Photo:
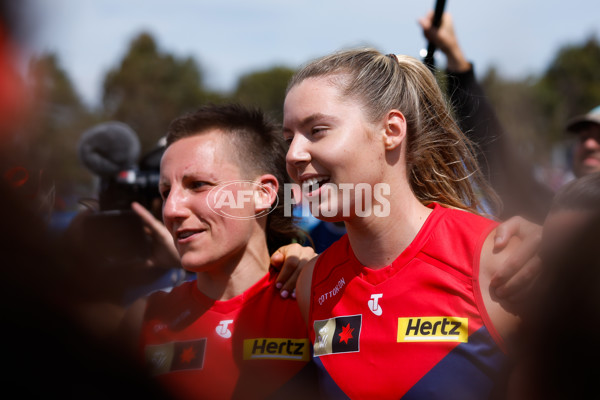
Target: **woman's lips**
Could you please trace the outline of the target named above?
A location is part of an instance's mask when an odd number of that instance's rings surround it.
[[[206,229],[199,229],[197,230],[181,230],[176,233],[177,242],[183,244],[188,243],[192,241],[200,234],[206,231],[204,230]]]
[[[318,176],[316,177],[312,177],[302,181],[302,193],[308,197],[317,196],[325,184],[329,182],[329,178],[322,176]]]

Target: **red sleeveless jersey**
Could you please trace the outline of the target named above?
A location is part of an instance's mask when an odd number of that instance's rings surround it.
[[[147,309],[145,313],[141,337],[141,350],[152,375],[176,398],[187,399],[263,399],[278,391],[285,393],[286,387],[293,391],[290,397],[295,398],[303,392],[296,388],[291,389],[298,379],[301,388],[306,389],[311,382],[302,381],[311,353],[306,326],[295,300],[282,298],[274,286],[275,273],[270,273],[241,295],[227,301],[213,301],[197,290],[196,281],[187,282],[175,288],[170,293],[158,292],[149,297]]]
[[[486,237],[497,224],[493,221],[464,211],[444,208],[435,204],[425,224],[408,248],[389,266],[376,270],[364,266],[356,259],[346,235],[319,257],[313,273],[310,312],[310,337],[314,347],[315,362],[322,370],[321,387],[332,397],[349,397],[353,399],[488,399],[494,390],[494,382],[504,363],[501,338],[493,327],[485,310],[478,283],[478,273],[481,250]]]

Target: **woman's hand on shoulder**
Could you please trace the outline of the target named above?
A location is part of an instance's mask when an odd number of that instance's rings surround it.
[[[503,256],[503,260],[491,277],[490,285],[495,296],[509,305],[517,313],[520,305],[526,303],[533,285],[541,272],[541,261],[538,255],[541,243],[542,227],[518,216],[510,219],[498,226],[495,232],[493,252]]]
[[[282,297],[286,298],[290,297],[295,298],[296,294],[297,281],[301,272],[308,264],[312,260],[318,256],[312,247],[302,245],[295,243],[280,247],[271,257],[271,264],[280,271],[276,280],[276,286],[280,291]]]
[[[499,226],[489,234],[482,248],[478,281],[480,292],[488,315],[494,327],[503,338],[507,338],[516,331],[520,321],[519,316],[520,312],[533,292],[533,287],[541,271],[541,263],[538,257],[538,253],[541,240],[541,227],[520,217],[514,217]]]

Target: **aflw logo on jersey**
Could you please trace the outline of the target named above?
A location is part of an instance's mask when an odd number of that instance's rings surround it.
[[[308,339],[263,338],[257,338],[255,339],[244,339],[244,360],[261,359],[281,359],[301,361],[309,361],[310,357]]]
[[[398,329],[397,342],[461,342],[466,343],[468,340],[468,318],[450,317],[415,317],[411,318],[398,318]]]
[[[360,335],[362,324],[362,315],[353,315],[349,316],[342,316],[324,320],[314,320],[315,343],[313,344],[314,356],[320,356],[338,353],[343,353],[356,352],[360,351]]]

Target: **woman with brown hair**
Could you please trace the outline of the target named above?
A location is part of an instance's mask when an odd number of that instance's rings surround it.
[[[329,396],[357,398],[435,398],[484,399],[494,395],[504,364],[506,340],[514,330],[519,320],[493,298],[489,279],[512,252],[513,245],[501,252],[493,252],[496,222],[479,215],[485,206],[495,206],[495,196],[482,178],[469,143],[452,118],[433,75],[421,62],[408,56],[385,55],[373,50],[353,50],[330,55],[308,64],[291,79],[284,104],[284,135],[290,145],[287,156],[288,173],[301,187],[317,219],[345,222],[347,234],[302,270],[297,287],[298,302],[308,324],[316,362],[322,371],[321,387]]]

